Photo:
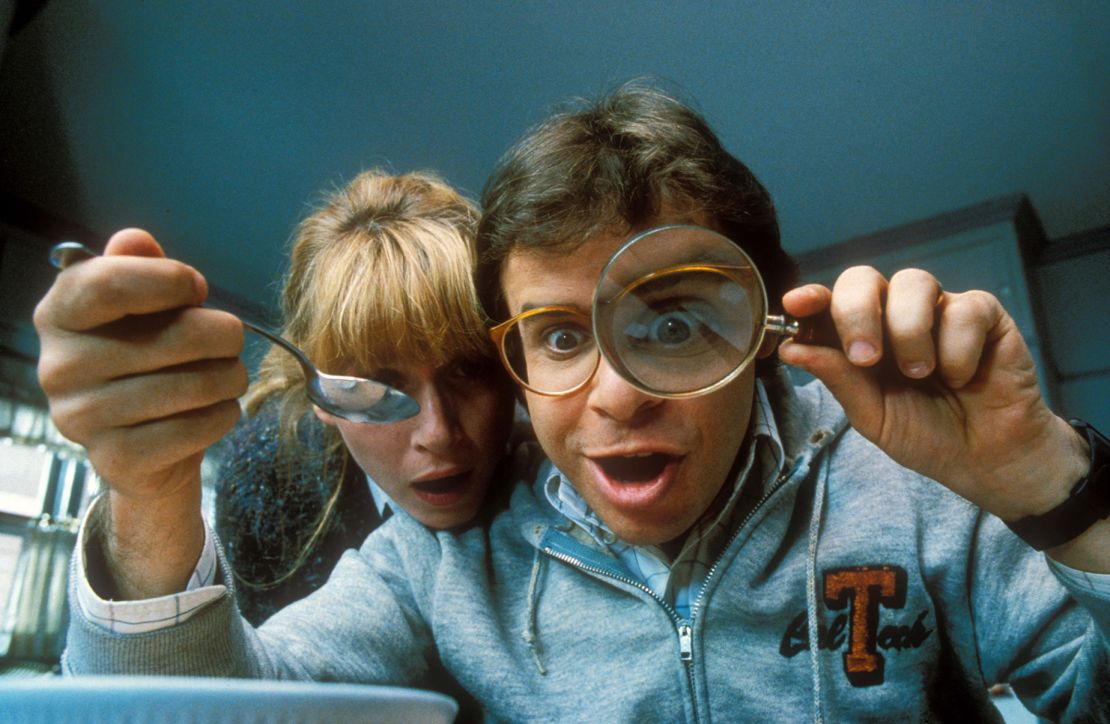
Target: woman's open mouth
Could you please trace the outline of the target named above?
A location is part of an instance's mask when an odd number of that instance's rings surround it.
[[[414,494],[423,501],[434,506],[449,506],[458,502],[466,493],[469,487],[469,479],[471,471],[467,471],[443,477],[418,481],[411,484],[412,489]]]

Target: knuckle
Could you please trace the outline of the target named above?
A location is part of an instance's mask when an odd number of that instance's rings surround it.
[[[887,292],[887,282],[878,271],[871,267],[857,266],[845,270],[838,278],[834,286],[831,304],[834,312],[838,311],[846,317],[856,311],[866,316],[874,315],[878,311]]]
[[[874,290],[885,291],[887,284],[885,277],[875,268],[867,265],[857,265],[845,269],[836,279],[833,290],[834,296],[843,296],[847,293],[858,294],[870,294]]]
[[[845,269],[841,276],[864,278],[873,278],[882,276],[877,269],[869,265],[855,265]]]
[[[82,265],[80,283],[71,284],[68,291],[71,298],[70,306],[78,309],[95,307],[108,303],[112,300],[120,298],[126,291],[124,284],[124,275],[118,274],[113,265],[101,263],[102,259],[95,259]]]
[[[233,390],[234,397],[238,398],[245,394],[250,384],[249,375],[245,365],[239,360],[235,359],[236,369],[236,375]]]
[[[195,424],[190,435],[191,442],[185,452],[189,453],[198,452],[217,442],[237,425],[242,415],[241,408],[235,399],[219,401],[199,411],[194,420]]]
[[[893,274],[890,281],[891,285],[913,284],[914,285],[923,284],[939,286],[939,283],[932,274],[922,269],[910,267],[899,270]]]
[[[53,296],[49,293],[38,302],[35,307],[32,314],[32,321],[35,328],[41,336],[53,326],[51,322],[53,303]]]
[[[947,304],[946,315],[951,317],[955,321],[963,323],[970,323],[976,320],[988,317],[1000,306],[996,297],[988,292],[977,290],[972,290],[960,294],[954,295]]]
[[[88,369],[88,360],[78,355],[53,352],[47,349],[41,354],[37,370],[38,380],[41,388],[48,398],[62,397],[80,388],[82,376]]]
[[[51,400],[50,407],[50,417],[58,431],[66,438],[79,444],[87,446],[95,438],[97,428],[94,417],[97,407],[88,404],[79,397],[59,400]]]
[[[1001,305],[996,297],[991,293],[981,290],[972,290],[965,293],[961,296],[967,299],[969,304],[975,305],[976,309],[983,312],[992,310]]]
[[[68,378],[64,373],[62,366],[54,355],[43,352],[40,356],[37,368],[37,375],[40,387],[49,398],[60,395],[65,388],[65,383]]]
[[[933,319],[916,315],[892,315],[887,321],[887,327],[892,336],[903,339],[917,339],[931,336],[933,328]]]
[[[236,399],[246,390],[249,380],[245,367],[237,357],[207,361],[203,364],[201,374],[195,378],[195,390],[196,398],[204,404],[216,404]]]
[[[195,349],[206,350],[207,356],[224,357],[237,357],[242,351],[244,344],[244,329],[241,322],[232,314],[223,311],[198,307],[190,307],[181,311],[174,324],[172,334],[175,343]]]
[[[216,405],[216,407],[219,436],[221,437],[233,428],[238,422],[241,416],[242,412],[237,400],[226,400]]]

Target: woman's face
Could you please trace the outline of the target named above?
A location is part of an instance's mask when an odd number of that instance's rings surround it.
[[[512,389],[493,360],[482,366],[459,362],[439,367],[416,363],[369,371],[369,377],[384,382],[412,397],[420,406],[420,411],[414,418],[387,424],[362,424],[340,419],[316,409],[317,416],[325,423],[337,427],[347,447],[359,466],[398,504],[424,525],[440,530],[469,522],[478,513],[491,483],[493,471],[504,455],[512,420],[513,402]]]

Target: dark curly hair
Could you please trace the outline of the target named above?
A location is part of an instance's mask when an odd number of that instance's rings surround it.
[[[572,250],[602,230],[627,233],[650,224],[666,209],[687,216],[708,217],[717,230],[739,245],[754,261],[765,281],[772,313],[781,311],[781,296],[795,284],[798,267],[782,247],[773,200],[751,171],[726,150],[700,113],[648,80],[639,79],[628,82],[594,102],[579,100],[530,131],[501,158],[482,191],[483,215],[479,224],[477,286],[486,314],[497,322],[508,317],[500,287],[500,269],[508,254],[516,249]],[[756,368],[763,374],[774,368],[773,355]]]

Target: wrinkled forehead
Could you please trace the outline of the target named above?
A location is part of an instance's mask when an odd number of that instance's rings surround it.
[[[601,232],[578,244],[544,248],[517,248],[509,253],[501,267],[500,282],[509,315],[513,316],[523,311],[543,306],[555,305],[570,306],[587,312],[603,269],[613,254],[628,238],[627,232]]]
[[[654,227],[678,224],[700,226],[717,230],[717,225],[712,217],[700,210],[681,210],[665,203],[659,215],[637,223],[629,223],[623,220],[614,221],[605,226],[595,225],[599,230],[584,233],[568,231],[543,242],[515,246],[505,257],[500,268],[500,286],[510,317],[526,309],[549,304],[562,304],[567,302],[552,301],[536,302],[537,298],[553,299],[559,296],[580,298],[584,288],[586,297],[574,305],[589,309],[590,298],[599,281],[603,269],[612,257],[630,238]]]

